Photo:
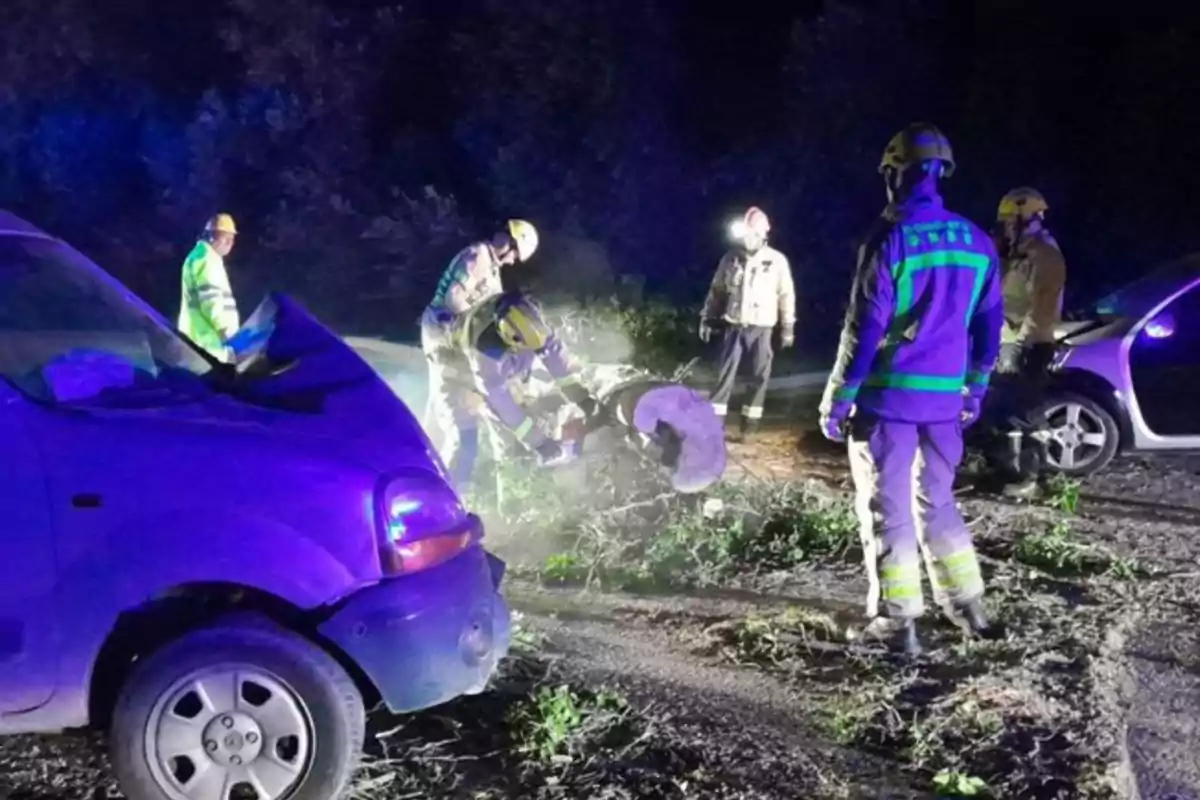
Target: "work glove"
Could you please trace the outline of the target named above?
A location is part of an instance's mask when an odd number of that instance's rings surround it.
[[[965,430],[977,422],[981,414],[983,401],[985,392],[982,388],[972,388],[964,390],[963,399],[963,408],[961,418],[961,427]]]
[[[599,404],[595,397],[589,394],[585,397],[575,401],[581,411],[586,419],[590,419],[595,416],[599,408]]]
[[[580,409],[586,418],[590,419],[597,411],[599,404],[596,398],[585,388],[578,384],[572,384],[563,390],[563,395]]]
[[[795,344],[794,330],[792,326],[783,326],[781,333],[781,348],[789,348]]]
[[[551,439],[547,439],[534,448],[541,466],[548,466],[564,458],[564,452],[561,444],[557,441]]]
[[[844,442],[846,438],[846,431],[853,404],[847,401],[836,401],[827,412],[823,413],[820,418],[821,433],[829,440],[835,442]]]

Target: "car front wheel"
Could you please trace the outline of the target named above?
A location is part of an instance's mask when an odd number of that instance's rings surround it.
[[[131,800],[324,800],[344,795],[360,756],[365,727],[364,703],[353,680],[329,654],[303,637],[256,618],[233,617],[186,635],[151,655],[135,668],[118,699],[111,727],[111,751],[114,769],[124,794]]]
[[[1119,448],[1120,430],[1112,415],[1099,403],[1085,396],[1071,393],[1063,393],[1051,397],[1041,405],[1039,410],[1047,419],[1050,435],[1048,446],[1049,469],[1071,477],[1083,477],[1092,474],[1106,466],[1115,456]]]

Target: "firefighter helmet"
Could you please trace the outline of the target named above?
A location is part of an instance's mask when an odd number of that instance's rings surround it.
[[[538,351],[545,347],[551,338],[552,332],[538,304],[528,296],[520,292],[509,292],[498,298],[494,312],[497,333],[506,346],[516,350],[529,350]]]
[[[534,226],[527,221],[519,219],[512,219],[507,222],[506,228],[514,243],[520,261],[527,261],[537,249],[539,242],[538,232]]]
[[[736,240],[741,240],[749,234],[754,234],[765,239],[770,230],[770,221],[766,214],[759,207],[750,207],[741,218],[734,221],[730,226],[730,235]]]
[[[226,213],[219,213],[210,218],[207,222],[205,228],[205,233],[226,233],[234,235],[238,233],[235,222],[232,216]]]
[[[997,219],[1016,218],[1023,220],[1028,220],[1049,210],[1049,206],[1044,197],[1037,189],[1030,187],[1020,187],[1011,190],[1003,196],[998,206]]]
[[[898,133],[890,140],[882,156],[879,169],[881,173],[890,168],[901,172],[912,165],[930,161],[941,161],[944,165],[942,176],[947,177],[953,174],[956,165],[950,143],[943,133],[934,125],[927,123],[914,123]]]

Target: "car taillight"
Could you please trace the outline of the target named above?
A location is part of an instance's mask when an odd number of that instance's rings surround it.
[[[393,544],[390,555],[390,566],[392,574],[409,574],[425,570],[454,558],[468,548],[472,543],[474,538],[471,531],[461,533],[418,540],[411,542],[398,542]]]

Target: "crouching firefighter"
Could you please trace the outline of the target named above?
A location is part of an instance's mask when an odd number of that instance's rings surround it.
[[[931,124],[915,124],[894,136],[879,163],[892,209],[862,248],[837,356],[820,406],[822,433],[834,442],[847,440],[869,586],[864,639],[882,641],[910,656],[921,652],[915,622],[924,612],[921,572],[923,562],[938,606],[957,625],[983,635],[991,630],[982,607],[984,584],[970,534],[956,507],[952,484],[963,454],[963,428],[978,419],[982,399],[998,353],[1002,311],[998,260],[991,238],[971,222],[943,207],[938,181],[954,172],[955,164],[949,141]]]
[[[1045,226],[1046,200],[1035,188],[1023,187],[1012,190],[1002,198],[997,213],[996,239],[1002,263],[1002,288],[1005,320],[1001,337],[1001,353],[984,420],[996,429],[986,450],[992,473],[1001,482],[1003,495],[1030,499],[1039,492],[1038,476],[1048,463],[1049,428],[1041,408],[1055,352],[1055,334],[1061,318],[1066,266],[1058,244]]]
[[[458,438],[447,460],[456,487],[465,488],[471,481],[477,461],[480,425],[487,426],[493,457],[498,461],[504,454],[503,438],[495,426],[503,426],[517,441],[536,454],[540,464],[548,465],[566,458],[561,443],[552,438],[546,426],[530,415],[513,394],[513,387],[527,385],[539,361],[556,382],[557,391],[589,415],[596,413],[597,402],[579,381],[579,368],[546,322],[537,304],[521,292],[509,292],[484,301],[462,317],[455,329],[456,353],[447,354],[446,362],[457,374],[447,374],[443,386],[450,390],[434,400],[442,413],[452,417]],[[462,406],[464,413],[456,414],[451,394],[460,390],[464,396]]]
[[[754,206],[731,226],[731,237],[738,243],[725,254],[719,263],[704,304],[699,330],[700,339],[707,344],[716,328],[724,328],[717,385],[711,396],[714,411],[723,419],[726,415],[743,355],[748,355],[752,362],[753,391],[750,401],[742,407],[741,436],[752,434],[761,420],[774,356],[773,334],[776,327],[780,327],[780,345],[788,348],[794,343],[795,299],[794,283],[787,257],[766,243],[771,224],[764,212]]]

